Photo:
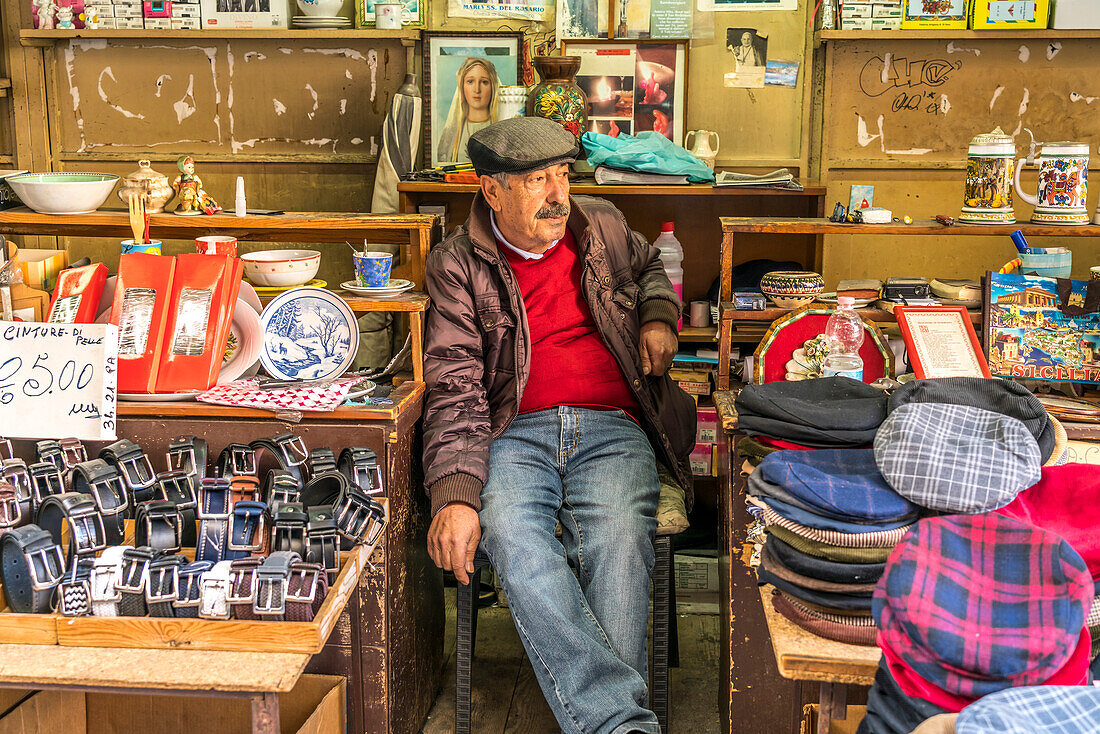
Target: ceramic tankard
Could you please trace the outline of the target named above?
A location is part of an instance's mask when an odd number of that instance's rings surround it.
[[[1087,143],[1069,142],[1043,143],[1038,161],[1035,160],[1035,149],[1039,144],[1032,142],[1031,153],[1028,158],[1019,161],[1015,176],[1015,190],[1022,200],[1035,207],[1031,222],[1038,224],[1065,225],[1084,225],[1089,223],[1090,217],[1086,206],[1089,147]],[[1023,191],[1020,182],[1021,171],[1029,162],[1039,166],[1038,196],[1033,196]]]
[[[974,224],[1011,224],[1015,222],[1012,197],[1016,152],[1013,140],[998,127],[991,132],[976,136],[969,145],[964,203],[959,221]]]
[[[713,169],[720,144],[720,138],[716,132],[705,130],[696,130],[687,132],[685,139],[685,146],[690,153],[701,160]],[[694,146],[690,143],[694,138]],[[713,138],[713,146],[711,142]]]

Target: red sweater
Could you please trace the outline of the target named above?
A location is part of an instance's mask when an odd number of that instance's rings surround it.
[[[574,235],[567,230],[566,235],[540,259],[526,260],[498,241],[498,247],[510,264],[516,276],[526,311],[532,346],[529,378],[521,399],[519,413],[529,413],[564,405],[583,407],[621,409],[637,419],[639,407],[622,372],[598,331],[581,287],[582,261]]]

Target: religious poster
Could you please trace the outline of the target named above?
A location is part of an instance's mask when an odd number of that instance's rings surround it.
[[[510,18],[526,20],[539,21],[543,19],[548,9],[548,0],[447,0],[447,16],[452,17],[475,18]]]

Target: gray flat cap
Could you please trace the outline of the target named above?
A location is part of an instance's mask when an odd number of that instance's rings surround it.
[[[523,173],[563,163],[570,163],[576,159],[580,149],[576,138],[559,124],[548,119],[537,117],[518,117],[495,123],[480,130],[470,136],[467,150],[477,175],[494,175],[500,173]]]

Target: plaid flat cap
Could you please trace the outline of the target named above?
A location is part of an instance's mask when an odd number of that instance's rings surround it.
[[[989,695],[970,705],[960,713],[955,726],[956,734],[1081,734],[1100,732],[1100,688],[1092,686],[1041,686],[1014,688]]]
[[[880,631],[880,646],[889,648],[919,676],[952,695],[976,698],[1007,687],[1042,684],[1069,661],[1083,633],[1087,637],[1084,622],[1095,588],[1082,558],[1066,541],[1049,532],[999,515],[987,513],[978,515],[956,515],[922,519],[892,553],[874,595],[872,610]]]
[[[880,427],[874,443],[874,454],[879,469],[889,484],[900,494],[918,505],[941,512],[970,513],[985,512],[1007,505],[1019,492],[1039,481],[1041,465],[1039,449],[1035,439],[1019,420],[979,408],[948,404],[914,403],[897,408]]]
[[[558,164],[574,162],[580,150],[578,140],[559,124],[541,117],[517,117],[492,124],[472,134],[467,145],[468,154],[478,176],[505,173],[519,174],[542,169]]]
[[[915,380],[894,390],[889,398],[888,411],[892,412],[901,406],[912,403],[940,403],[966,405],[1003,414],[1022,421],[1036,440],[1040,448],[1041,461],[1045,463],[1050,458],[1056,443],[1054,428],[1044,407],[1026,387],[1010,380],[967,377]]]
[[[1067,464],[1041,468],[1041,479],[1033,486],[1024,490],[1009,504],[997,510],[998,513],[1048,530],[1067,540],[1084,559],[1094,579],[1100,579],[1100,532],[1096,531],[1100,523],[1100,470],[1095,466],[1083,464]]]
[[[886,481],[878,469],[874,451],[870,449],[823,449],[818,451],[780,451],[766,456],[757,469],[762,479],[773,484],[779,485],[803,505],[824,516],[860,523],[870,522],[913,521],[920,515],[922,509],[898,494]]]

